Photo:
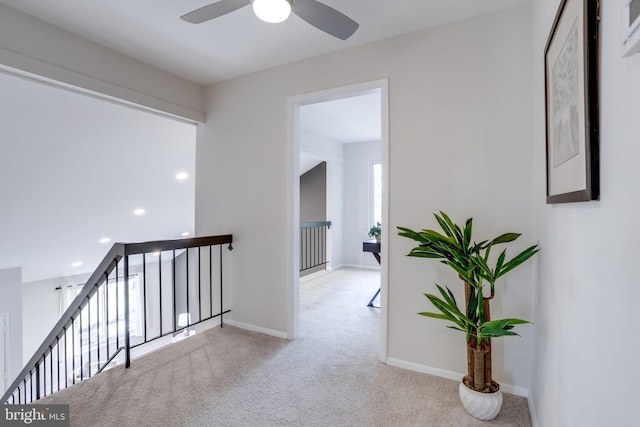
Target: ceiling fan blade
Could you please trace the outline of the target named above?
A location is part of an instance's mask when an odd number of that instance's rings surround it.
[[[313,26],[321,30],[342,40],[348,39],[358,28],[359,24],[345,15],[329,6],[314,0],[294,0],[292,6],[292,12]]]
[[[250,4],[251,4],[251,0],[223,0],[216,2],[200,8],[181,16],[181,19],[187,22],[197,24],[202,23],[227,14]]]

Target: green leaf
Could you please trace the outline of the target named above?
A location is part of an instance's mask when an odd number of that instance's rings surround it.
[[[445,320],[453,321],[452,318],[443,314],[438,313],[424,312],[420,312],[416,314],[418,314],[424,316],[438,319]]]
[[[512,270],[526,261],[534,255],[539,251],[538,245],[533,245],[523,251],[505,264],[501,271],[499,275],[496,275],[496,279],[504,275],[508,272]]]
[[[481,328],[480,332],[479,333],[479,337],[483,338],[488,337],[492,337],[513,336],[519,336],[518,334],[513,332],[504,330],[499,328],[494,328],[490,327],[488,328]]]
[[[440,213],[450,230],[452,230],[458,244],[461,249],[467,249],[464,245],[464,241],[463,237],[462,232],[459,226],[454,223],[453,222],[449,217],[447,214],[442,211],[440,211]]]
[[[482,289],[478,289],[477,296],[477,304],[478,320],[480,324],[484,324],[485,322],[484,308],[483,299]]]
[[[472,228],[473,218],[468,218],[465,224],[464,231],[464,245],[465,249],[468,249],[471,243],[472,232]]]
[[[450,262],[444,262],[451,267],[466,281],[470,283],[474,282],[472,277],[470,274],[470,270],[468,270],[459,266],[454,263]]]
[[[440,226],[446,235],[453,241],[455,241],[455,233],[452,227],[450,227],[448,223],[441,217],[436,214],[434,214],[435,217]],[[440,213],[443,214],[442,210]],[[446,216],[446,214],[443,215]]]
[[[483,323],[479,328],[479,335],[483,337],[493,337],[510,336],[514,336],[519,335],[515,333],[510,331],[516,325],[523,324],[527,324],[532,323],[522,319],[512,318],[503,319],[495,320]]]
[[[430,242],[435,244],[443,242],[443,241],[449,243],[454,243],[453,242],[450,238],[439,233],[433,230],[426,229],[421,231],[420,235],[424,238]]]
[[[486,325],[490,326],[503,327],[507,325],[508,325],[531,324],[532,322],[526,320],[515,318],[506,318],[508,319],[491,320],[493,321],[486,322],[482,325],[483,327]]]
[[[490,277],[493,276],[493,272],[488,265],[486,260],[483,257],[479,256],[472,256],[471,259],[475,266],[479,267],[486,275]]]
[[[420,233],[409,229],[404,227],[397,227],[400,231],[398,234],[403,237],[406,237],[411,239],[422,243],[426,242],[424,238],[420,235]]]
[[[499,276],[506,256],[506,249],[504,249],[499,256],[494,270],[496,275]]]
[[[448,293],[453,303],[453,305],[456,305],[457,307],[457,301],[456,303],[455,297],[451,291],[447,286],[446,288]]]
[[[477,290],[473,289],[472,289],[467,309],[467,317],[475,322],[477,321]]]
[[[442,258],[441,256],[436,254],[420,253],[410,253],[406,255],[408,256],[422,258],[426,258],[437,259]]]
[[[474,241],[474,246],[470,248],[469,253],[470,254],[478,253],[481,250],[487,247],[487,241],[485,240],[479,243],[475,243]]]
[[[515,240],[522,234],[518,233],[506,233],[493,239],[492,243],[497,244],[510,242]]]
[[[475,327],[475,323],[466,317],[456,306],[448,304],[447,302],[433,295],[429,294],[425,294],[425,295],[437,309],[441,311],[444,315],[450,316],[449,320],[450,320],[458,325],[463,328],[467,325],[471,325]]]

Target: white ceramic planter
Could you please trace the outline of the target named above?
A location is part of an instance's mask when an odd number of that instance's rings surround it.
[[[474,417],[481,420],[490,420],[496,417],[501,410],[503,399],[503,395],[501,391],[493,393],[483,393],[472,390],[467,387],[462,383],[459,384],[459,396],[463,406],[468,413]]]

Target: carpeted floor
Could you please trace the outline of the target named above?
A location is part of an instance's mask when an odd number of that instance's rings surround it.
[[[73,387],[43,399],[41,403],[70,403],[72,426],[412,426],[531,426],[526,399],[506,394],[502,412],[490,423],[471,418],[461,406],[457,394],[458,382],[383,365],[377,361],[379,310],[365,306],[379,285],[379,274],[374,271],[342,269],[301,285],[301,336],[292,342],[227,326],[206,331],[133,361],[130,369],[117,367]]]

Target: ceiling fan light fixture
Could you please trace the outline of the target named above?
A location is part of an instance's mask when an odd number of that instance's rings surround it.
[[[291,12],[292,2],[291,0],[252,0],[252,5],[254,12],[258,18],[265,22],[272,23],[279,23],[285,21],[289,16]]]

